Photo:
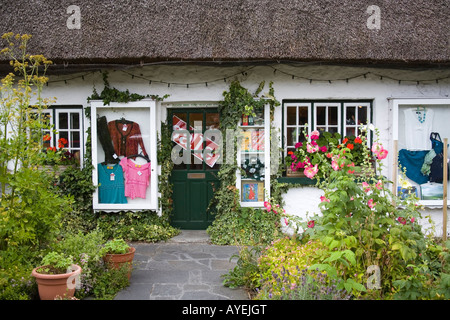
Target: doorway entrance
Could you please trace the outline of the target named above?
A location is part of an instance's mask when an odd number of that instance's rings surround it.
[[[182,158],[181,163],[175,164],[172,172],[170,181],[173,187],[173,212],[171,223],[175,228],[195,230],[205,230],[214,220],[213,210],[208,208],[214,193],[219,186],[218,172],[220,165],[216,156],[204,155],[205,148],[210,149],[214,144],[214,137],[209,138],[205,131],[219,128],[219,114],[216,108],[188,109],[168,109],[169,124],[172,129],[172,143],[179,150],[179,154]]]

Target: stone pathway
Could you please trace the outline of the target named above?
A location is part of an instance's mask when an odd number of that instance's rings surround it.
[[[183,230],[181,234],[167,242],[155,243],[132,243],[136,250],[134,261],[134,266],[129,286],[117,294],[114,300],[249,300],[248,296],[244,289],[231,289],[222,285],[223,279],[221,275],[225,274],[236,265],[237,258],[229,259],[234,255],[238,255],[238,248],[234,246],[220,246],[211,244],[205,231],[193,231]]]

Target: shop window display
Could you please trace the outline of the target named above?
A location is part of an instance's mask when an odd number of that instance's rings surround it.
[[[92,140],[92,157],[94,168],[93,177],[94,183],[98,186],[94,198],[94,209],[99,210],[111,211],[128,209],[134,210],[157,209],[157,179],[155,171],[156,165],[156,136],[155,113],[155,102],[146,100],[124,104],[120,102],[104,107],[103,102],[95,101],[91,102],[92,114],[91,118]]]
[[[397,193],[402,197],[408,196],[409,193],[415,193],[418,198],[425,204],[434,205],[442,205],[443,195],[443,165],[448,166],[448,159],[444,159],[443,154],[443,144],[444,138],[450,138],[450,129],[448,125],[448,120],[450,117],[450,105],[440,104],[433,104],[433,100],[427,101],[419,101],[424,103],[398,105],[398,153],[399,175],[397,189]]]

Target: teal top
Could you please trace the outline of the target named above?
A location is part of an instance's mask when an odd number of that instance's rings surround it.
[[[99,203],[127,203],[127,199],[125,195],[123,171],[121,166],[117,164],[106,164],[98,163],[98,180],[99,184],[98,189],[99,199]]]

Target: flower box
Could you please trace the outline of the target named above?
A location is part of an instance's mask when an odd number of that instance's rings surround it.
[[[306,177],[306,175],[304,173],[303,169],[302,169],[295,171],[291,170],[293,169],[287,168],[286,171],[286,176],[289,177]]]

